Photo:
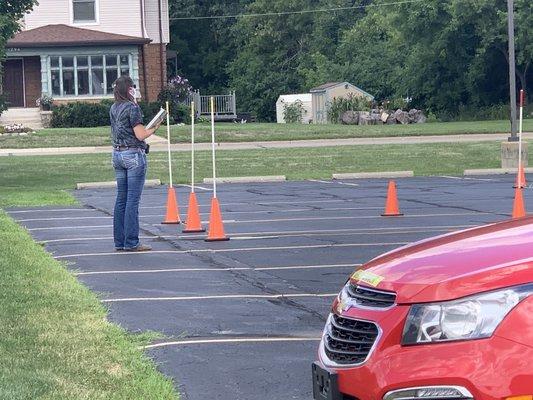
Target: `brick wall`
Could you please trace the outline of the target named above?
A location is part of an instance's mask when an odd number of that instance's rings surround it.
[[[36,107],[36,101],[41,95],[41,66],[40,57],[25,57],[24,60],[25,81],[25,85],[26,107]]]
[[[161,76],[161,69],[160,44],[150,44],[142,46],[139,52],[139,83],[142,96],[144,101],[155,101],[161,89],[166,83],[166,48],[163,44],[163,76]],[[146,77],[144,76],[143,61],[143,55],[145,60]],[[145,90],[145,78],[146,80],[146,93]]]

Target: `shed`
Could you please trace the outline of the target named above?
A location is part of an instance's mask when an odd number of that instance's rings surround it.
[[[284,106],[292,104],[297,101],[301,101],[304,111],[302,117],[302,123],[308,124],[312,118],[312,95],[309,93],[302,94],[298,94],[280,95],[276,103],[276,107],[277,123],[285,123],[284,114]]]
[[[328,105],[336,98],[345,98],[350,95],[362,97],[366,97],[368,100],[373,101],[375,97],[362,89],[348,82],[330,82],[311,89],[310,92],[312,96],[312,119],[314,123],[328,123]]]

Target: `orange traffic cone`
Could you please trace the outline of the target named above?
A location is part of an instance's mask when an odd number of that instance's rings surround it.
[[[230,239],[225,236],[222,218],[218,201],[217,197],[213,197],[211,205],[211,209],[209,225],[208,237],[204,240],[209,242],[214,241],[226,241]]]
[[[514,186],[512,187],[517,188],[522,188],[526,187],[527,183],[526,180],[525,171],[523,165],[521,165],[519,173],[517,173],[516,182]]]
[[[512,217],[513,219],[518,218],[524,217],[526,216],[526,212],[524,204],[523,194],[521,188],[516,188],[515,192],[515,196],[514,200]]]
[[[189,198],[189,202],[185,229],[181,232],[186,233],[194,233],[205,232],[205,229],[202,228],[200,214],[196,196],[194,192],[191,192]]]
[[[401,216],[403,215],[399,210],[399,205],[397,196],[396,185],[394,181],[390,181],[388,187],[387,200],[386,198],[385,211],[381,216]]]
[[[167,196],[166,215],[165,219],[161,224],[180,224],[181,222],[176,195],[175,188],[169,185]]]

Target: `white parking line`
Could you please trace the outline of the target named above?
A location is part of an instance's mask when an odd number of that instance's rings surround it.
[[[286,299],[295,298],[317,298],[334,297],[338,295],[338,293],[327,293],[325,294],[287,294],[265,295],[223,295],[201,296],[188,296],[166,297],[152,297],[124,298],[106,299],[100,300],[104,303],[131,302],[156,301],[184,301],[207,300],[241,299],[281,299],[288,298]]]
[[[370,219],[382,219],[383,217],[379,215],[367,215],[365,216],[342,216],[320,217],[283,218],[271,219],[243,220],[232,220],[234,219],[223,220],[224,223],[231,224],[245,224],[250,223],[254,224],[259,223],[284,222],[309,221],[324,220],[347,220]],[[402,219],[417,218],[449,217],[457,216],[480,215],[491,215],[491,212],[470,212],[468,213],[454,213],[432,214],[427,214],[405,215],[401,217]],[[30,228],[29,231],[49,230],[68,229],[76,229],[97,228],[112,227],[112,225],[103,225],[98,226],[74,226],[58,227],[36,228]],[[208,221],[202,221],[205,225]]]
[[[81,220],[102,219],[111,219],[114,217],[110,216],[78,216],[74,217],[55,217],[41,218],[21,219],[16,221],[19,222],[31,222],[43,221],[76,220]]]
[[[202,344],[220,344],[237,343],[235,344],[244,343],[263,343],[286,342],[305,342],[310,341],[315,342],[321,340],[320,336],[315,338],[309,337],[263,337],[261,338],[256,337],[252,338],[239,338],[217,339],[200,339],[182,340],[158,343],[140,347],[145,350],[164,347],[175,346],[195,345]]]
[[[87,226],[67,226],[55,227],[33,228],[29,228],[26,230],[31,231],[42,231],[55,230],[76,229],[83,229],[88,230],[92,229],[111,228],[114,226],[112,225],[91,225]]]
[[[229,235],[234,240],[254,239],[258,240],[268,238],[311,236],[332,236],[343,235],[347,236],[368,235],[381,235],[411,233],[429,233],[468,228],[477,226],[475,225],[448,225],[444,226],[433,226],[429,230],[427,226],[399,227],[385,227],[379,228],[357,229],[348,228],[344,229],[318,230],[286,231],[250,232],[242,232]],[[112,240],[113,236],[99,236],[97,237],[84,237],[41,240],[40,243],[51,243],[81,241],[89,241]],[[155,239],[200,239],[205,237],[205,234],[194,234],[192,235],[178,235],[142,236],[139,238],[144,240]]]
[[[67,208],[63,209],[39,209],[19,210],[7,211],[9,215],[10,214],[22,214],[26,213],[43,212],[59,212],[80,211],[89,211],[93,212],[97,211],[96,209],[78,208]]]
[[[288,204],[299,205],[303,204],[330,203],[337,203],[356,202],[360,200],[356,199],[348,199],[342,200],[338,199],[324,200],[300,200],[296,199],[292,201],[284,201],[258,202],[252,199],[251,198],[250,202],[239,202],[221,203],[220,206],[247,205],[257,205],[264,206],[273,205]],[[141,206],[140,209],[163,209],[167,207],[163,205],[164,206]],[[210,207],[210,204],[200,204],[199,207]]]
[[[207,188],[201,186],[195,185],[194,188],[197,189],[207,191],[213,191],[213,189]],[[182,184],[178,185],[182,187],[186,187],[191,188],[192,186],[190,185]]]
[[[382,219],[383,217],[379,215],[367,215],[365,216],[353,216],[313,217],[291,218],[270,219],[256,220],[237,220],[229,223],[241,224],[244,223],[256,223],[279,222],[304,221],[323,220],[342,220],[365,219]],[[454,213],[432,214],[405,215],[401,217],[402,219],[411,218],[418,218],[441,217],[461,216],[474,215],[483,215],[487,214],[489,215],[492,213],[486,212],[471,212],[467,213]]]
[[[319,265],[297,266],[287,266],[265,267],[245,267],[223,268],[174,268],[162,269],[122,270],[102,271],[78,272],[73,274],[77,276],[98,275],[121,274],[142,274],[153,273],[198,272],[204,272],[208,271],[213,272],[222,271],[222,272],[247,270],[254,271],[286,270],[307,269],[318,269],[341,268],[347,268],[354,269],[362,264],[331,264],[329,265]]]
[[[396,246],[408,244],[407,242],[393,242],[389,243],[360,243],[338,244],[305,245],[297,246],[262,247],[219,249],[202,249],[180,250],[154,250],[147,252],[116,252],[94,253],[83,253],[63,255],[53,257],[56,259],[103,256],[127,256],[140,255],[163,254],[178,254],[211,253],[240,252],[260,251],[267,250],[271,251],[276,250],[306,249],[317,248],[359,247],[363,247],[368,246],[372,247],[379,246]]]

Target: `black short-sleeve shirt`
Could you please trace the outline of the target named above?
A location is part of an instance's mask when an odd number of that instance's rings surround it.
[[[146,143],[137,139],[134,133],[133,128],[138,125],[143,123],[143,116],[139,106],[132,102],[116,102],[111,106],[110,115],[112,142],[114,146],[122,146],[146,148]]]

